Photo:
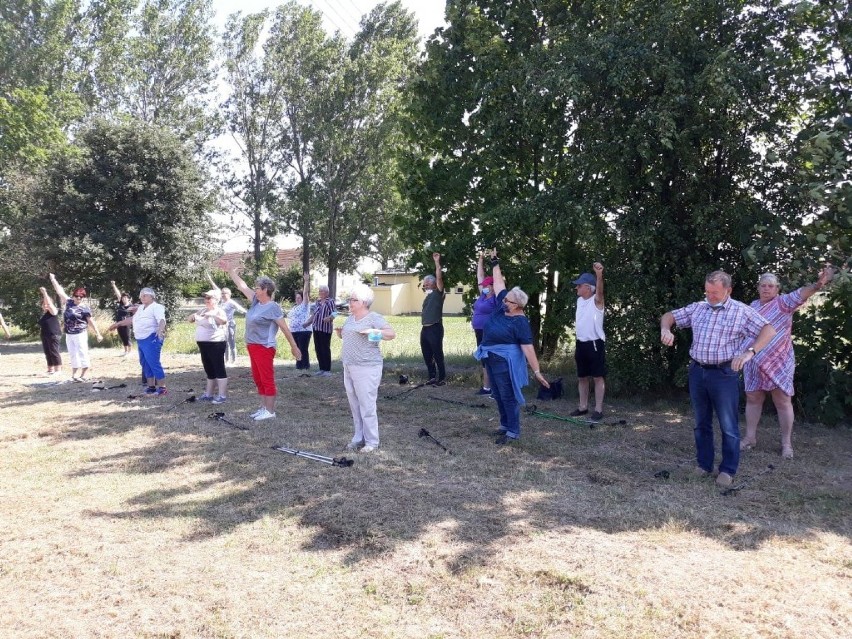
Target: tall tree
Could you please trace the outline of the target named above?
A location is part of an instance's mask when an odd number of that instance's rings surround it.
[[[34,299],[35,283],[48,272],[56,272],[62,280],[84,283],[109,298],[108,282],[113,279],[134,290],[146,285],[158,290],[169,305],[174,306],[180,286],[206,266],[214,230],[207,217],[213,204],[203,173],[198,169],[190,148],[167,129],[137,121],[115,124],[99,120],[79,134],[76,153],[66,153],[56,159],[31,188],[18,194],[20,206],[29,209],[14,232],[16,244],[27,247],[28,259],[19,269],[21,289],[16,294],[23,313],[30,306],[25,299]]]

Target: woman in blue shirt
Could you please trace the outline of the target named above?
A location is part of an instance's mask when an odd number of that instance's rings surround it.
[[[521,390],[528,382],[527,363],[533,369],[535,378],[546,388],[550,386],[541,373],[532,341],[532,331],[528,320],[524,314],[524,308],[528,301],[528,295],[518,287],[507,291],[495,251],[492,251],[491,261],[494,292],[499,305],[489,317],[484,326],[482,341],[474,355],[478,359],[484,361],[491,382],[492,394],[498,406],[500,417],[500,428],[495,443],[499,445],[509,444],[520,438],[520,407],[526,403]]]

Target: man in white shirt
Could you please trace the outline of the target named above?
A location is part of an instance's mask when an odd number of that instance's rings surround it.
[[[572,417],[588,414],[589,401],[590,379],[594,379],[595,409],[591,415],[591,421],[600,421],[603,417],[603,401],[605,390],[605,377],[607,373],[605,354],[605,336],[603,328],[604,311],[603,274],[603,265],[596,261],[593,266],[594,273],[583,273],[574,283],[578,295],[575,326],[576,338],[575,358],[577,366],[579,403],[578,408],[571,413]]]

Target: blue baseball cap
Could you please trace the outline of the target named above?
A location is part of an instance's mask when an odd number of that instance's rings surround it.
[[[583,273],[578,279],[573,281],[573,285],[578,285],[587,284],[591,286],[596,286],[596,278],[593,274],[589,273]]]

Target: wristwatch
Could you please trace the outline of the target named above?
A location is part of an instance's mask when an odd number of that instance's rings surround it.
[[[750,347],[745,350],[752,352],[751,353],[756,356],[757,352],[753,347]]]

